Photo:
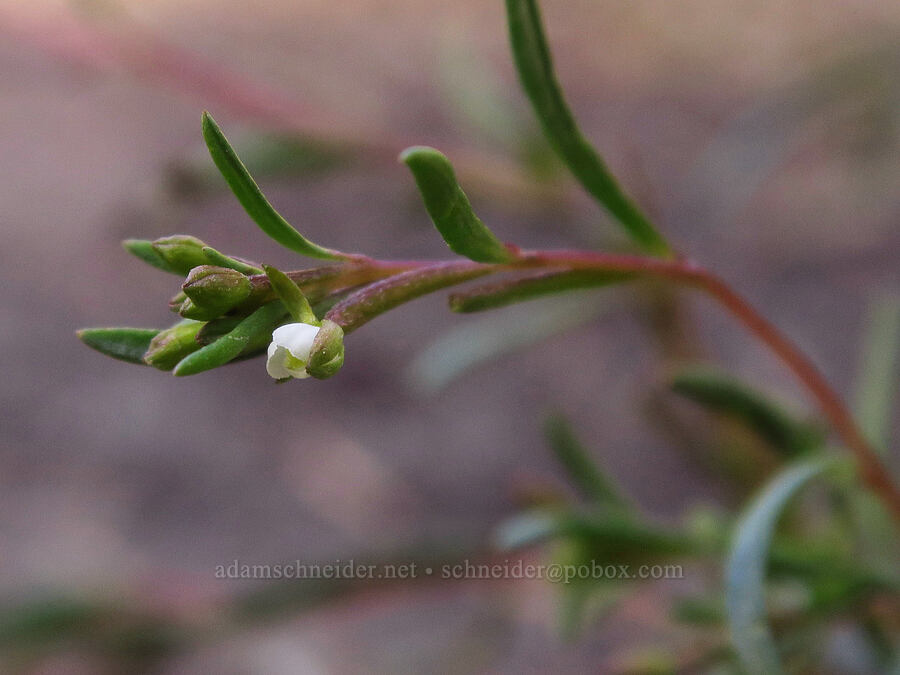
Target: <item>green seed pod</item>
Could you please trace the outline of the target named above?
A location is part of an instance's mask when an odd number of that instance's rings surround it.
[[[206,244],[195,237],[186,235],[174,235],[155,240],[152,245],[153,250],[159,255],[170,269],[182,275],[187,275],[193,267],[207,264],[208,260],[202,249]]]
[[[197,334],[204,325],[203,322],[187,319],[173,326],[158,333],[151,341],[149,347],[143,357],[145,363],[161,370],[168,371],[172,370],[178,362],[188,355],[201,348],[201,344],[196,341]]]

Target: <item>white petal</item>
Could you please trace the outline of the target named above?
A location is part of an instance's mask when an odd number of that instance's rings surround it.
[[[313,342],[320,329],[319,327],[303,323],[291,323],[276,328],[272,335],[273,343],[288,350],[295,358],[304,362],[308,361]]]
[[[274,342],[269,345],[266,367],[268,374],[275,379],[283,379],[291,376],[291,374],[285,367],[285,362],[289,353],[285,348],[279,346]]]

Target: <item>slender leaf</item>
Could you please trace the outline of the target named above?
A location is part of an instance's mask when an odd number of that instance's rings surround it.
[[[233,269],[247,275],[263,274],[263,270],[258,266],[238,258],[231,257],[221,253],[212,247],[206,246],[201,249],[211,265]]]
[[[345,334],[354,330],[378,315],[401,304],[445,287],[479,277],[494,271],[492,267],[465,261],[460,262],[438,263],[425,268],[412,270],[395,275],[369,285],[352,294],[333,307],[325,316],[342,327]]]
[[[310,324],[317,324],[317,319],[307,299],[299,287],[288,277],[284,273],[272,266],[264,265],[264,269],[273,289],[292,317],[298,322]]]
[[[585,189],[617,219],[638,245],[650,253],[664,256],[670,253],[669,246],[651,223],[622,191],[599,155],[583,136],[565,100],[555,75],[551,57],[544,33],[536,0],[505,0],[513,55],[520,79],[550,143]]]
[[[566,470],[574,483],[585,496],[598,504],[613,506],[619,508],[631,508],[622,496],[612,480],[605,476],[589,455],[587,451],[576,436],[567,420],[562,415],[551,415],[545,422],[544,431],[548,442],[555,455]]]
[[[532,299],[546,295],[580,289],[604,286],[631,280],[637,275],[631,272],[596,270],[573,270],[558,272],[545,272],[477,287],[469,291],[450,295],[449,304],[452,311],[465,313],[482,311]]]
[[[551,337],[591,322],[610,310],[610,303],[598,303],[595,298],[585,298],[583,293],[574,293],[566,297],[535,301],[537,306],[515,307],[500,313],[487,315],[470,323],[464,323],[451,329],[417,355],[408,368],[408,375],[415,387],[427,392],[436,392],[447,386],[461,376],[482,364],[537,344]]]
[[[900,378],[897,371],[900,366],[900,301],[896,298],[887,298],[873,303],[869,307],[862,366],[858,388],[856,410],[861,428],[878,450],[883,453],[888,448],[890,440],[893,403]]]
[[[683,370],[674,377],[671,386],[673,391],[714,411],[726,414],[740,420],[774,447],[781,454],[788,457],[794,457],[821,446],[825,438],[823,430],[815,425],[795,419],[778,404],[750,388],[742,382],[719,371],[706,367],[695,367]]]
[[[289,314],[280,301],[276,301],[261,307],[244,319],[230,331],[210,344],[191,354],[178,363],[172,373],[177,376],[185,376],[192,375],[224,365],[245,353],[259,349],[271,341],[271,331]]]
[[[204,111],[202,121],[203,135],[213,160],[234,194],[249,215],[264,232],[281,245],[295,252],[309,257],[325,259],[340,259],[348,257],[340,252],[319,246],[309,241],[293,228],[269,203],[254,180],[238,157],[209,113]]]
[[[834,461],[821,459],[792,466],[777,475],[751,504],[737,525],[726,566],[726,608],[732,641],[744,669],[751,675],[771,675],[782,672],[775,643],[768,625],[765,599],[764,578],[770,544],[778,519],[787,503],[805,483],[828,467]]]
[[[412,172],[430,217],[451,250],[474,261],[488,263],[500,263],[509,261],[512,257],[511,253],[474,213],[467,197],[457,182],[452,166],[445,156],[433,148],[418,146],[409,148],[400,155],[400,160],[406,164]]]
[[[148,264],[164,271],[180,276],[184,276],[181,271],[171,266],[155,249],[152,241],[139,239],[127,239],[122,242],[123,248],[130,253]]]
[[[146,365],[143,361],[143,356],[153,339],[159,331],[155,329],[125,328],[94,328],[78,330],[76,334],[83,343],[95,350],[113,358],[135,364]]]

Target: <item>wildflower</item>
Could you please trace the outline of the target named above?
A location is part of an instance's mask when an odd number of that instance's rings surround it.
[[[266,366],[267,371],[270,376],[279,380],[291,377],[301,379],[309,377],[307,366],[314,341],[320,330],[319,327],[304,323],[289,323],[276,328],[272,334],[272,341],[268,348],[268,356]]]

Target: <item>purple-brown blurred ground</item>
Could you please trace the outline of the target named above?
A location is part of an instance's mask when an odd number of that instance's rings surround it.
[[[480,62],[525,120],[530,119],[509,64],[501,3],[267,3],[250,7],[241,2],[17,3],[0,2],[0,155],[3,159],[0,327],[0,591],[14,599],[48,587],[112,595],[186,587],[185,604],[230,593],[229,583],[212,578],[218,563],[357,558],[444,540],[479,546],[503,517],[514,511],[513,488],[524,480],[557,473],[539,435],[546,410],[563,409],[609,470],[647,511],[664,520],[723,492],[645,421],[646,392],[662,381],[654,344],[637,315],[619,307],[597,322],[487,366],[429,397],[408,386],[403,365],[445,330],[471,318],[451,316],[439,295],[396,310],[352,337],[339,378],[274,387],[257,360],[185,380],[105,359],[78,344],[73,330],[94,325],[165,325],[177,281],[129,259],[118,240],[189,231],[221,249],[287,266],[298,264],[255,231],[234,200],[221,191],[196,204],[175,203],[162,192],[166,166],[202,152],[198,113],[208,107],[227,130],[256,131],[213,100],[183,94],[117,67],[107,53],[97,69],[74,57],[66,28],[77,20],[122,37],[135,28],[261,82],[303,105],[314,125],[405,146],[420,143],[492,157],[503,154],[461,117],[439,81],[447,60]],[[623,180],[680,246],[727,277],[805,348],[847,397],[852,391],[863,309],[870,296],[900,287],[900,153],[898,149],[900,6],[895,2],[544,2],[560,76],[581,121]],[[576,647],[560,643],[553,630],[551,590],[539,584],[436,585],[363,599],[361,611],[349,600],[199,650],[165,666],[166,672],[296,672],[357,672],[572,670],[608,656],[604,646],[628,633],[623,624],[600,626]],[[263,185],[278,208],[315,242],[390,257],[447,255],[411,191],[411,180],[385,151],[383,160],[298,180],[270,180]],[[590,202],[571,189],[565,209],[520,207],[479,193],[474,206],[503,238],[525,245],[584,245],[610,229]],[[800,397],[790,377],[713,307],[690,302],[702,347],[735,371],[787,397]]]

